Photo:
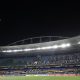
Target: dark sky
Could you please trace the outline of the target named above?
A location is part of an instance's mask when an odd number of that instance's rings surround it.
[[[0,45],[6,45],[8,44],[16,41],[19,40],[26,38],[40,36],[50,35],[57,36],[65,36],[70,37],[80,35],[80,10],[78,5],[80,4],[73,2],[75,3],[59,2],[24,2],[26,1],[20,2],[10,2],[6,1],[5,4],[3,1],[2,4],[0,7]]]

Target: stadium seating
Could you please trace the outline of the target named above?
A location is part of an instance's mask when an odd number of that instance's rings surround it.
[[[42,55],[31,56],[27,56],[19,58],[14,58],[16,57],[12,58],[8,58],[0,59],[0,69],[2,69],[3,71],[0,70],[0,74],[4,74],[8,75],[13,74],[19,75],[17,74],[24,74],[22,75],[27,74],[56,74],[54,73],[58,74],[59,73],[64,74],[64,73],[68,74],[72,74],[76,73],[74,74],[80,73],[80,53],[72,53],[70,54],[60,54],[50,55],[46,55],[42,56]]]

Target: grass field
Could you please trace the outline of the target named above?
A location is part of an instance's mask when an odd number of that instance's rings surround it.
[[[80,80],[80,76],[68,76],[70,77],[66,76],[0,76],[0,80]]]

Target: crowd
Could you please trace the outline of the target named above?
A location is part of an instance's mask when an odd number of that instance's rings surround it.
[[[49,73],[53,74],[58,73],[64,74],[65,72],[66,74],[73,73],[71,74],[76,73],[74,74],[79,73],[80,73],[80,66],[79,68],[80,62],[80,54],[78,53],[74,53],[76,54],[60,54],[46,55],[43,56],[39,55],[33,56],[29,56],[18,58],[14,58],[0,59],[0,67],[3,66],[4,66],[8,69],[6,72],[4,68],[3,68],[4,70],[2,71],[0,71],[0,74],[8,74],[6,75],[14,74],[18,75],[19,74],[23,75],[28,74],[51,74]],[[18,70],[12,70],[9,68],[14,68],[18,69],[20,67],[18,66],[23,66],[22,69],[17,71]],[[53,67],[53,69],[49,66],[55,67],[60,66],[56,69],[54,69]],[[67,67],[69,68],[63,68],[63,69],[59,67]],[[47,65],[48,69],[45,69]],[[78,69],[77,67],[73,68],[75,67],[73,66],[78,66]],[[30,69],[25,69],[28,67]],[[72,69],[70,68],[69,67],[72,67]]]

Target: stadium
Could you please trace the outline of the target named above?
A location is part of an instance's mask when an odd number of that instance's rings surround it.
[[[17,41],[6,46],[0,46],[0,77],[1,75],[0,80],[32,80],[79,80],[80,72],[80,36],[73,37],[69,37],[53,36],[44,36],[42,37],[37,37],[33,38],[25,39],[18,41]],[[16,77],[18,78],[15,78]],[[71,79],[68,79],[69,78]]]

